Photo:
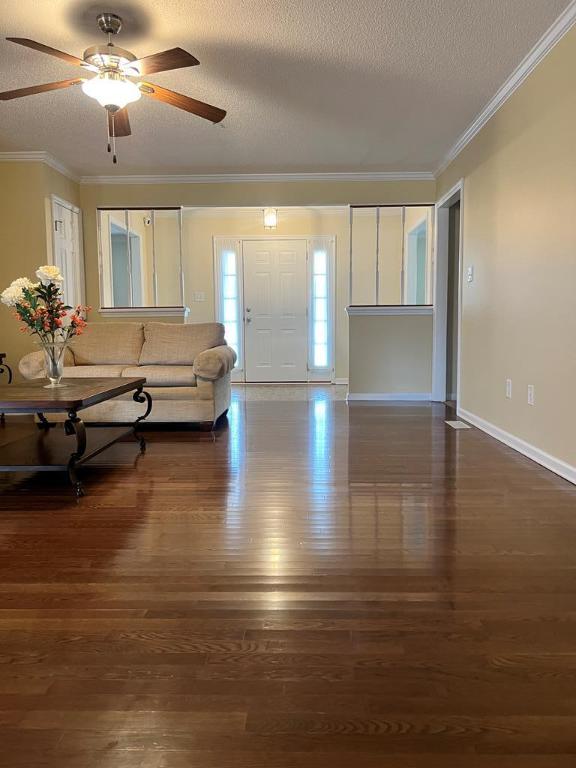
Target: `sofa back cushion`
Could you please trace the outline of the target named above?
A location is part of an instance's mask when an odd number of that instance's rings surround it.
[[[168,323],[150,322],[144,326],[144,342],[140,356],[140,365],[193,365],[195,358],[203,351],[224,344],[224,326],[220,323],[172,324]]]
[[[115,364],[136,365],[139,359],[144,339],[143,323],[120,323],[96,322],[89,324],[82,335],[75,338],[71,345],[75,365],[111,365]]]

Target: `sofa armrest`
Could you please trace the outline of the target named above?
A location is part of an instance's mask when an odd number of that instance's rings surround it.
[[[237,358],[235,351],[227,345],[223,345],[203,351],[199,354],[194,361],[193,370],[195,375],[203,379],[214,381],[223,377],[233,369]]]
[[[25,379],[32,379],[44,377],[45,372],[45,361],[43,351],[36,351],[27,354],[20,359],[18,366],[19,371]]]
[[[18,366],[19,371],[24,378],[28,380],[45,377],[45,359],[43,350],[33,352],[29,353],[20,359]],[[74,365],[74,359],[71,350],[65,350],[64,365],[69,367]]]

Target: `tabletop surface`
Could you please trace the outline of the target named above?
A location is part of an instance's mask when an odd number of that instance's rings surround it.
[[[64,386],[53,388],[46,388],[46,379],[41,379],[28,382],[5,385],[0,385],[0,411],[21,410],[27,409],[34,411],[50,410],[54,411],[86,408],[90,406],[144,386],[146,378],[113,378],[100,378],[62,379]]]

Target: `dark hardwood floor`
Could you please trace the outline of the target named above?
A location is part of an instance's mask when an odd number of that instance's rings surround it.
[[[151,433],[148,452],[137,460],[134,444],[120,443],[83,471],[88,495],[77,502],[63,477],[0,475],[0,766],[14,768],[575,768],[576,762],[576,488],[476,430],[455,431],[444,424],[445,406],[344,404],[319,395],[310,402],[235,402],[215,442],[204,432]],[[13,438],[13,418],[0,439]]]

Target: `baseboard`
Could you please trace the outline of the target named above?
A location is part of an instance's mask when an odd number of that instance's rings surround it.
[[[572,483],[576,485],[576,468],[561,460],[543,451],[527,442],[462,408],[457,408],[458,416],[503,443],[544,467]]]
[[[348,401],[431,401],[431,393],[397,393],[350,393],[346,396]]]
[[[348,378],[335,378],[332,383],[335,385],[348,385],[349,381]]]

